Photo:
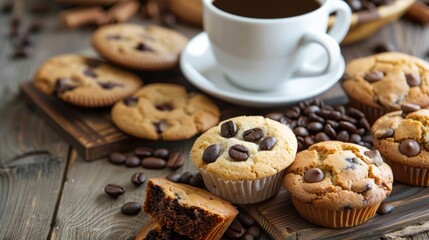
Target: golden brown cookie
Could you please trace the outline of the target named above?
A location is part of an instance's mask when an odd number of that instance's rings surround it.
[[[55,95],[64,101],[74,105],[86,107],[101,107],[110,106],[121,100],[130,96],[142,85],[142,81],[138,77],[133,74],[111,66],[104,62],[96,59],[87,58],[83,56],[70,54],[71,55],[62,55],[54,57],[45,62],[38,70],[33,79],[33,83],[36,88],[47,95]]]
[[[157,26],[143,26],[135,24],[114,24],[99,28],[93,35],[92,40],[92,44],[95,50],[103,57],[117,64],[134,69],[150,71],[168,69],[176,66],[181,52],[187,43],[188,39],[183,35],[177,31]]]
[[[386,161],[391,167],[393,171],[395,179],[407,184],[421,186],[429,186],[429,146],[428,142],[429,138],[429,109],[423,109],[419,110],[419,106],[407,104],[410,106],[402,111],[398,111],[387,114],[382,117],[375,122],[372,128],[373,142],[375,148],[379,150],[384,157]]]
[[[371,150],[356,144],[333,141],[327,141],[312,145],[309,149],[298,153],[295,160],[287,170],[284,182],[285,187],[291,195],[292,201],[297,210],[304,218],[313,223],[327,227],[349,227],[363,223],[374,216],[379,205],[392,192],[393,175],[389,166],[385,163],[377,150]]]
[[[168,140],[180,140],[190,138],[196,134],[205,131],[219,122],[220,113],[218,107],[209,99],[205,95],[194,93],[188,93],[185,88],[179,85],[171,84],[151,84],[142,88],[129,98],[117,103],[112,110],[112,120],[120,129],[129,134],[141,138],[155,140],[159,139]]]
[[[351,105],[363,111],[367,116],[369,121],[372,123],[381,116],[388,112],[399,110],[402,103],[413,103],[424,107],[429,105],[429,64],[421,59],[401,53],[393,52],[388,52],[354,60],[350,62],[347,66],[342,85],[347,95],[349,96]]]
[[[187,22],[197,26],[202,26],[202,0],[170,0],[169,3],[169,7],[171,12],[179,18]]]

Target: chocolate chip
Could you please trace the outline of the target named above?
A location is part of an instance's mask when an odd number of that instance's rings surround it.
[[[54,90],[55,88],[55,94],[62,94],[68,91],[70,91],[76,88],[76,86],[72,85],[74,81],[74,79],[70,78],[60,78],[56,81],[55,85]]]
[[[155,157],[146,157],[148,158],[144,158],[141,162],[142,167],[148,169],[161,169],[165,168],[166,164],[166,162],[164,159]]]
[[[237,144],[233,146],[229,149],[229,155],[233,160],[240,161],[244,161],[248,159],[249,155],[249,150],[245,146],[238,144]]]
[[[255,239],[259,239],[261,237],[262,233],[262,232],[259,226],[255,225],[250,227],[249,228],[247,231],[247,233],[250,233]]]
[[[218,144],[213,144],[209,146],[205,149],[205,150],[202,157],[203,161],[207,163],[212,163],[216,161],[220,154],[221,150],[221,146]]]
[[[137,50],[142,51],[152,51],[154,50],[143,43],[139,43],[136,47]]]
[[[136,148],[133,153],[137,156],[141,158],[149,157],[152,156],[152,149],[144,147],[138,147],[140,148]]]
[[[115,184],[109,184],[105,186],[104,190],[106,194],[110,196],[115,198],[120,196],[120,195],[124,194],[126,190],[125,187]]]
[[[293,129],[293,133],[297,136],[305,137],[309,135],[309,133],[307,129],[303,127],[297,127]]]
[[[237,126],[236,125],[233,121],[229,120],[231,121],[224,122],[221,126],[221,136],[226,137],[224,138],[229,138],[233,137],[237,134],[238,130]]]
[[[169,156],[170,153],[168,149],[164,148],[160,148],[156,149],[153,153],[153,156],[159,158],[163,158],[161,159],[167,160]]]
[[[126,160],[126,156],[120,153],[111,153],[108,158],[108,161],[116,165],[120,165],[124,164],[125,160]]]
[[[321,169],[317,168],[312,168],[308,170],[307,170],[304,175],[304,180],[309,183],[315,183],[320,182],[325,178],[324,173]]]
[[[137,172],[132,175],[130,180],[132,184],[137,185],[135,186],[139,186],[143,184],[146,180],[146,175],[142,172]]]
[[[139,203],[135,202],[126,202],[121,208],[121,212],[126,215],[136,215],[140,213],[141,209],[141,205]]]
[[[176,173],[172,173],[168,175],[167,174],[166,179],[172,182],[179,183],[180,181],[180,177],[182,177],[178,174]]]
[[[128,106],[134,106],[136,105],[138,101],[138,97],[134,96],[131,96],[125,99],[124,100],[124,104]]]
[[[405,103],[401,105],[401,107],[402,113],[406,115],[407,114],[420,110],[422,108],[418,105],[409,103]]]
[[[420,145],[418,142],[412,139],[407,139],[400,143],[399,147],[399,151],[403,154],[408,157],[413,157],[419,154],[421,150]]]
[[[372,150],[370,151],[365,151],[364,154],[365,156],[369,157],[376,166],[380,166],[383,165],[383,159],[379,151],[377,150]]]
[[[378,53],[389,52],[396,51],[396,49],[394,45],[390,43],[380,43],[378,44],[372,48],[372,52],[374,53]]]
[[[260,128],[255,128],[251,129],[244,131],[243,135],[243,139],[246,141],[251,142],[255,142],[261,139],[264,135],[263,130]]]
[[[420,86],[422,82],[420,76],[418,74],[410,73],[409,74],[405,74],[406,79],[409,86],[411,87]]]
[[[311,122],[307,127],[307,129],[311,132],[317,132],[321,131],[324,127],[322,123],[318,122]]]
[[[243,212],[241,212],[238,214],[238,218],[240,222],[243,226],[248,227],[255,225],[256,225],[256,220],[254,218],[247,214]]]
[[[261,142],[259,146],[259,150],[264,151],[268,151],[272,149],[276,144],[277,143],[277,139],[274,137],[268,137],[266,138]]]
[[[110,82],[99,82],[98,84],[104,89],[112,89],[116,87],[121,86],[121,85],[116,83]]]
[[[83,74],[89,77],[93,78],[97,78],[97,76],[98,76],[92,68],[86,68],[83,70]]]
[[[318,142],[329,141],[330,139],[330,138],[327,134],[323,132],[320,132],[316,134],[315,137],[315,141]]]
[[[161,121],[153,123],[154,127],[155,127],[156,131],[158,134],[162,134],[166,129],[167,128],[167,124],[165,120],[161,120]]]
[[[141,162],[140,158],[139,158],[135,156],[128,156],[127,158],[126,156],[125,162],[125,166],[132,168],[135,167],[140,166]]]
[[[230,239],[238,239],[242,237],[244,235],[245,231],[244,227],[241,224],[236,218],[231,224],[227,230],[226,231],[224,235],[226,237]]]
[[[180,181],[182,183],[189,184],[190,181],[193,176],[192,173],[191,173],[187,171],[185,172],[181,175],[179,182]]]
[[[388,128],[390,129],[379,129],[374,132],[374,137],[378,139],[383,139],[393,137],[395,132],[393,131],[395,130]]]
[[[174,109],[172,105],[168,104],[160,104],[162,105],[158,105],[154,106],[157,107],[155,108],[161,111],[166,111],[168,112],[173,110]]]
[[[364,77],[365,80],[371,83],[376,82],[384,78],[384,73],[380,71],[372,71],[367,73],[366,73]]]
[[[179,168],[183,166],[185,162],[185,158],[183,154],[180,152],[173,152],[169,154],[169,157],[167,163],[167,167],[174,170]]]
[[[383,214],[381,215],[387,214],[393,211],[394,208],[392,204],[388,203],[381,203],[381,204],[377,210],[378,215],[379,214]]]

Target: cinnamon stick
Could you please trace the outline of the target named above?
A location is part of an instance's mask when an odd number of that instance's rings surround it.
[[[105,18],[105,14],[102,8],[101,7],[93,6],[95,7],[83,8],[79,8],[68,10],[61,12],[59,16],[61,20],[66,27],[73,28],[93,23],[98,23],[101,19]]]
[[[140,7],[140,3],[138,1],[132,0],[128,0],[130,1],[121,1],[113,6],[112,8],[108,10],[106,14],[107,20],[107,21],[112,22],[123,22],[127,20],[131,17],[138,11]]]

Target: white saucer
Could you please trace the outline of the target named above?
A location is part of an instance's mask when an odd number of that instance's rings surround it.
[[[343,75],[345,68],[345,62],[342,56],[338,63],[335,70],[320,76],[303,78],[297,78],[286,82],[273,91],[263,92],[257,92],[245,90],[233,85],[225,76],[220,69],[216,62],[206,33],[202,32],[193,38],[182,52],[180,64],[181,69],[188,81],[201,90],[213,96],[229,102],[245,106],[256,107],[270,107],[282,105],[299,101],[318,95],[324,92],[334,85]],[[297,80],[301,83],[296,84]]]

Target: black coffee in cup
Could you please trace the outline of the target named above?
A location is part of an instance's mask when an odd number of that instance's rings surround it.
[[[213,5],[222,10],[229,13],[240,16],[252,18],[270,19],[279,18],[284,18],[302,15],[315,10],[321,6],[321,3],[317,0],[214,0]]]

